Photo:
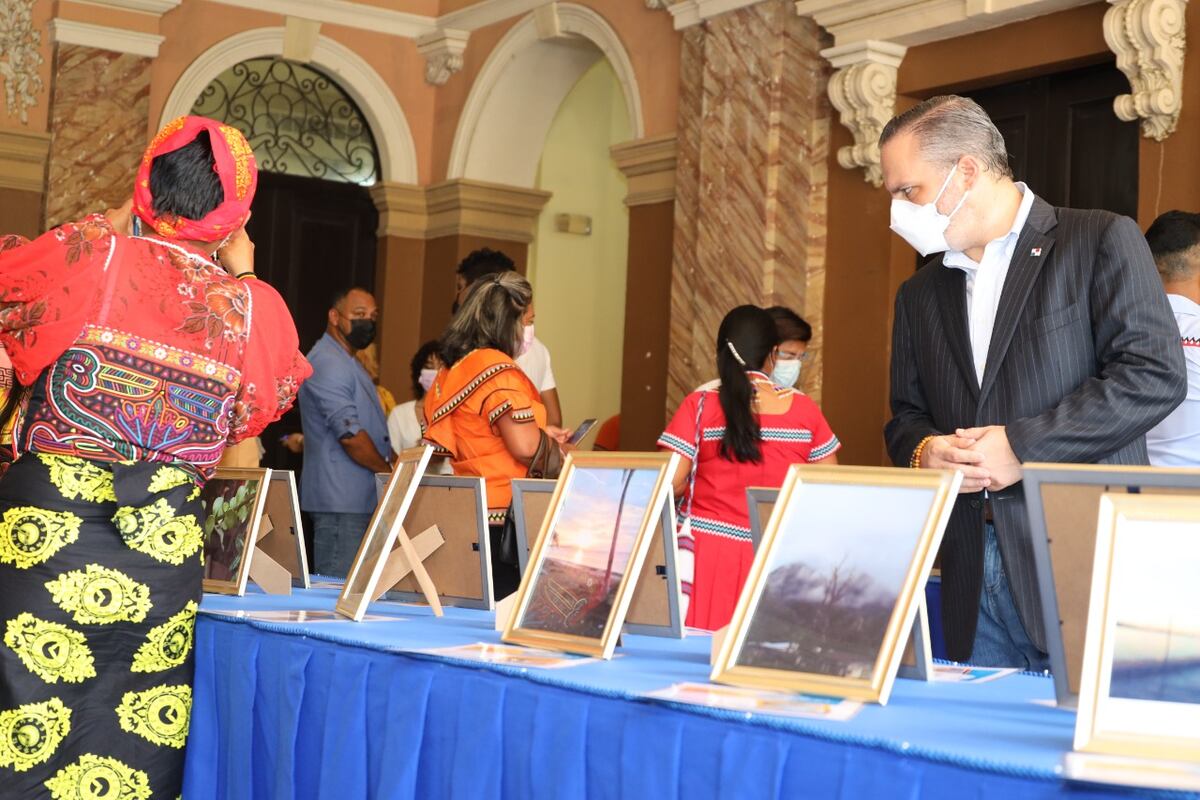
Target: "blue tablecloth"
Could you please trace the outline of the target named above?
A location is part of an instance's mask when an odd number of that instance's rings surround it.
[[[622,798],[945,798],[1113,798],[1117,791],[1067,785],[1057,777],[1060,756],[1071,747],[1074,714],[1047,706],[1054,693],[1049,679],[1017,674],[990,683],[963,685],[898,680],[887,707],[870,706],[846,723],[737,714],[647,700],[638,695],[679,682],[707,680],[709,638],[692,636],[682,641],[627,636],[615,660],[558,670],[523,670],[449,660],[402,650],[498,641],[490,613],[453,609],[437,620],[424,607],[383,604],[371,608],[395,622],[279,624],[200,614],[196,636],[197,668],[184,797],[188,800],[263,798],[408,799],[511,798],[556,800]],[[332,609],[335,591],[314,589],[286,597],[205,597],[203,609]]]

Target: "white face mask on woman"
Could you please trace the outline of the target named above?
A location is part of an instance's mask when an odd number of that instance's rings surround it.
[[[918,205],[910,201],[898,198],[892,199],[890,228],[904,239],[923,257],[938,252],[943,252],[951,249],[945,237],[945,233],[953,217],[963,205],[969,194],[969,190],[965,191],[961,199],[949,215],[940,214],[937,209],[937,203],[946,190],[957,169],[956,163],[945,180],[934,201],[923,205]]]
[[[438,369],[426,368],[421,370],[418,382],[425,392],[428,392],[431,388],[438,372]]]
[[[777,360],[771,374],[771,380],[775,385],[789,388],[794,387],[797,383],[801,374],[802,362],[799,358],[794,359]]]
[[[535,337],[535,330],[533,324],[524,326],[522,340],[516,357],[520,357],[526,354],[532,348]]]

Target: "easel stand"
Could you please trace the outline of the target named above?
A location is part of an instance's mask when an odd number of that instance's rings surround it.
[[[444,538],[438,526],[434,525],[410,539],[405,530],[401,527],[397,537],[397,544],[385,561],[372,601],[377,601],[411,573],[416,580],[427,602],[437,617],[443,616],[443,611],[435,584],[422,562],[444,544]]]
[[[249,578],[266,593],[272,595],[290,595],[292,590],[292,573],[261,547],[262,540],[275,529],[268,515],[264,515],[255,535],[255,544],[251,557]]]

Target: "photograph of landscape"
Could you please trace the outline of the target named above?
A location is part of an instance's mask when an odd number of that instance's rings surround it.
[[[561,508],[522,617],[520,627],[593,638],[601,638],[647,510],[652,500],[659,473],[657,469],[627,469],[607,467],[574,467],[563,496]]]
[[[850,678],[869,678],[937,492],[933,489],[857,486],[833,484],[805,484],[796,489],[782,529],[776,534],[763,588],[735,664]]]
[[[1114,643],[1109,697],[1191,704],[1200,704],[1200,531],[1194,523],[1128,523],[1118,531],[1109,591],[1114,627]]]

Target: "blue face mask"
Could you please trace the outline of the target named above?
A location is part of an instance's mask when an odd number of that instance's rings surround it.
[[[777,360],[771,374],[771,379],[774,384],[784,387],[794,387],[798,381],[801,373],[802,363],[799,359],[788,359],[786,360]]]

